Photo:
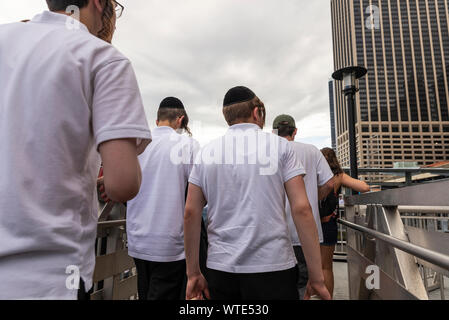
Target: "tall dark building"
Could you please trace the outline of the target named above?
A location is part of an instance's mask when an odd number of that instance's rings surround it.
[[[331,131],[332,147],[336,152],[337,150],[336,132],[335,111],[335,102],[334,104],[335,99],[334,82],[333,80],[329,80],[329,96],[330,116],[330,125]]]
[[[440,161],[449,160],[449,112],[448,108],[449,94],[448,84],[449,62],[449,8],[448,0],[331,0],[335,71],[345,66],[358,65],[368,68],[368,75],[359,81],[360,92],[357,96],[357,119],[356,128],[359,164],[362,167],[392,167],[395,162],[416,162],[420,165],[425,165]],[[346,108],[341,83],[336,81],[335,103],[337,130],[337,146],[339,158],[344,166],[349,166],[349,151]]]

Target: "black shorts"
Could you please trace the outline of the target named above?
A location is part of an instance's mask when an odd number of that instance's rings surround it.
[[[208,272],[209,277],[208,282],[212,300],[298,300],[299,297],[296,285],[298,277],[298,270],[296,267],[291,269],[283,271],[264,273],[240,274],[230,273],[209,269]]]
[[[137,276],[139,300],[167,300],[176,301],[185,299],[186,264],[185,260],[173,262],[152,262],[138,259],[134,259],[137,270]]]
[[[323,239],[323,243],[320,245],[327,246],[333,246],[337,244],[338,240],[338,232],[337,217],[333,217],[326,223],[322,223]]]

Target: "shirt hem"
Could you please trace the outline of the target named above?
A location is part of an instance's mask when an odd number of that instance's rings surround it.
[[[115,128],[102,131],[96,135],[95,139],[97,147],[98,148],[100,144],[104,143],[104,142],[118,139],[135,138],[148,140],[152,140],[151,132],[147,129],[143,128],[130,128],[125,127],[121,128]]]
[[[197,179],[190,177],[188,181],[190,183],[200,188],[202,188],[201,183]]]
[[[161,257],[163,256],[157,256],[141,253],[136,252],[128,249],[128,254],[130,257],[142,260],[154,262],[162,262],[160,263],[169,262],[175,262],[185,260],[185,255],[184,253],[179,255],[173,256]]]
[[[232,273],[242,273],[246,274],[255,273],[264,273],[284,271],[294,267],[298,264],[293,261],[289,262],[289,263],[281,265],[257,266],[230,266],[212,262],[207,262],[207,268],[223,272]]]
[[[286,176],[284,180],[284,184],[285,183],[294,178],[298,176],[304,175],[306,174],[305,170],[295,170],[290,172],[286,175]]]

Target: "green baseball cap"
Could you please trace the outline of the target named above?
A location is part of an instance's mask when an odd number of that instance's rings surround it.
[[[278,129],[282,126],[287,126],[292,128],[296,128],[296,123],[293,117],[292,117],[288,115],[281,115],[277,117],[276,118],[273,123],[273,129]]]

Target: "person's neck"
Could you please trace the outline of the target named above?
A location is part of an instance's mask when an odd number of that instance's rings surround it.
[[[76,15],[71,14],[64,11],[55,11],[54,13],[62,14],[68,16],[69,16],[79,21],[86,26],[89,31],[91,34],[96,36],[98,32],[95,30],[97,29],[93,20],[86,10],[86,8],[84,8],[80,10],[79,15],[79,19],[77,19]]]
[[[170,121],[161,121],[158,123],[158,127],[169,127],[173,129],[173,130],[177,130],[178,128],[172,124],[171,125]]]
[[[284,138],[288,139],[287,140],[291,142],[294,141],[294,137],[290,136],[288,136]]]
[[[246,121],[237,122],[239,123],[235,123],[231,126],[237,125],[248,124],[256,125],[261,129],[262,129],[264,128],[260,126],[260,124],[253,120],[244,120]]]

